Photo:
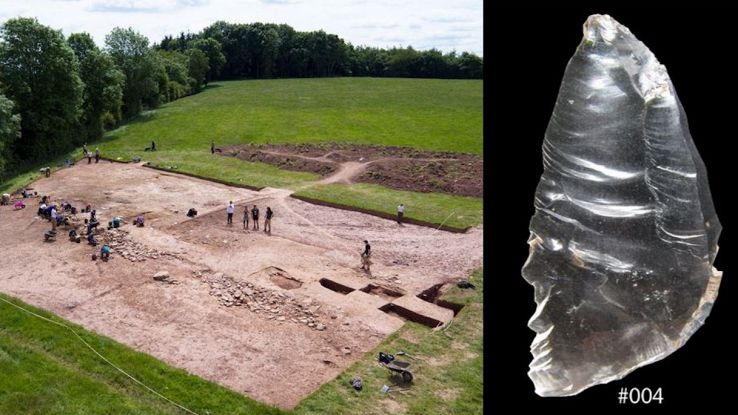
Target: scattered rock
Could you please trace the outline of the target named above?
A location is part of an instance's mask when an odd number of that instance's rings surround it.
[[[163,281],[168,280],[170,276],[168,272],[166,271],[160,271],[155,274],[154,273],[153,279],[159,281]]]
[[[321,331],[325,330],[326,326],[321,323],[319,323],[315,326],[316,330]]]

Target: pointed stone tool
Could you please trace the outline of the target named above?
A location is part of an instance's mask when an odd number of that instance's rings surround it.
[[[686,117],[664,65],[627,29],[608,15],[592,15],[584,25],[584,38],[567,66],[543,144],[543,173],[535,195],[535,213],[530,223],[529,257],[523,268],[523,276],[533,287],[538,308],[528,324],[537,334],[530,348],[533,355],[529,374],[540,396],[568,396],[592,386],[621,378],[637,368],[666,357],[684,344],[706,319],[715,300],[722,274],[713,267],[721,228],[712,201],[705,168],[690,135]]]

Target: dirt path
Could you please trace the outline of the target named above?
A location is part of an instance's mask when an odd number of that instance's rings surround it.
[[[291,190],[270,188],[257,192],[129,164],[105,163],[89,165],[82,163],[34,182],[34,190],[80,207],[89,202],[96,208],[103,225],[119,214],[126,221],[145,211],[146,227],[138,228],[125,223],[119,231],[102,233],[99,238],[114,242],[112,259],[107,263],[89,260],[96,248],[67,241],[62,227],[57,242],[43,243],[43,233],[50,225],[35,215],[37,200],[27,200],[28,208],[15,212],[11,206],[0,206],[0,250],[3,254],[3,265],[0,269],[0,290],[198,375],[270,404],[289,409],[324,383],[332,379],[402,325],[405,321],[378,309],[392,301],[441,321],[446,318],[448,310],[418,300],[415,295],[435,284],[465,276],[482,264],[482,229],[474,229],[462,235],[411,225],[399,226],[395,222],[368,215],[309,204],[289,197]],[[257,203],[263,215],[268,205],[275,211],[272,234],[242,228],[243,208]],[[362,240],[369,239],[374,252],[371,276],[358,270]],[[230,199],[238,203],[233,225],[226,225],[225,206]],[[399,298],[376,295],[370,284],[398,292]],[[177,284],[153,281],[153,274],[166,270]],[[201,213],[192,220],[184,215],[191,206]],[[332,284],[350,287],[346,294],[335,290]]]
[[[288,170],[312,172],[324,176],[320,183],[348,183],[361,182],[378,184],[395,189],[425,192],[439,192],[464,196],[482,197],[483,187],[483,163],[481,157],[475,155],[422,151],[406,148],[340,144],[330,145],[245,145],[233,146],[222,149],[218,154],[235,157],[243,160],[263,162]]]
[[[340,169],[335,173],[319,181],[318,184],[343,183],[350,184],[354,178],[363,172],[368,165],[368,163],[354,162],[345,162],[340,164]]]

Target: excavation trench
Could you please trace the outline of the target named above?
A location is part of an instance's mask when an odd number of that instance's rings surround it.
[[[425,301],[453,311],[454,317],[463,309],[464,305],[452,302],[447,301],[439,298],[442,293],[442,289],[447,283],[440,283],[434,285],[418,294],[417,297]]]
[[[442,325],[442,322],[433,318],[420,314],[398,305],[391,303],[389,303],[379,308],[382,311],[388,314],[396,316],[405,320],[425,325],[429,327],[434,328]]]
[[[322,286],[331,290],[345,295],[351,292],[356,291],[353,288],[346,286],[329,279],[322,278],[318,281]]]

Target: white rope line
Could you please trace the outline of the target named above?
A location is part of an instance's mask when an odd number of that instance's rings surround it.
[[[197,413],[170,399],[143,383],[129,374],[106,358],[96,350],[87,342],[74,330],[66,324],[56,321],[50,319],[33,312],[9,301],[0,296],[0,300],[36,317],[64,328],[72,332],[82,343],[99,357],[111,366],[138,384],[159,397],[187,412],[191,414],[198,415]]]
[[[435,230],[432,234],[432,235],[436,233],[445,223],[455,212],[455,210],[448,215],[448,216]]]

